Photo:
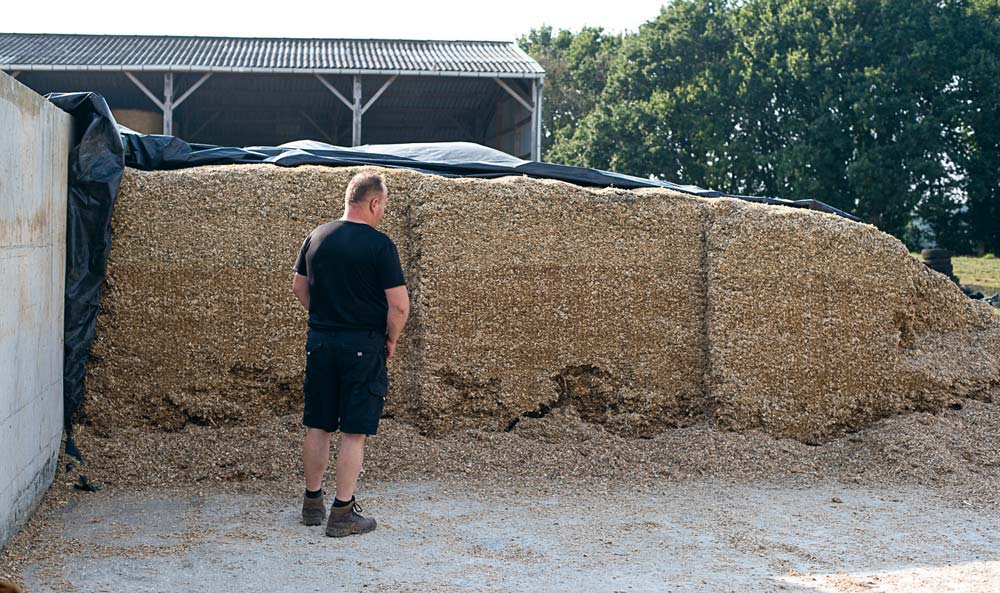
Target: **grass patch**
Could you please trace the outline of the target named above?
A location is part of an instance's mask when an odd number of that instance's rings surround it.
[[[995,292],[1000,292],[1000,258],[990,255],[982,257],[976,257],[956,256],[952,257],[952,262],[954,273],[960,280],[963,285],[974,285],[980,289],[988,289]],[[911,253],[915,258],[920,259],[919,253]]]
[[[994,293],[1000,293],[1000,259],[991,254],[983,257],[976,257],[958,256],[952,257],[952,262],[954,273],[960,280],[961,284],[984,293],[988,296]],[[919,253],[911,253],[915,258],[920,259]]]
[[[959,257],[953,257],[952,261],[955,275],[959,277],[963,284],[975,285],[981,290],[985,288],[992,292],[1000,292],[1000,259],[995,258]]]

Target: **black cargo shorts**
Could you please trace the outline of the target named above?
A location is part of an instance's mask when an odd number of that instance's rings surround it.
[[[372,435],[376,434],[386,396],[388,383],[386,361],[385,336],[375,331],[323,331],[309,328],[306,347],[306,375],[304,385],[304,409],[303,424],[307,427],[321,429],[325,431]]]

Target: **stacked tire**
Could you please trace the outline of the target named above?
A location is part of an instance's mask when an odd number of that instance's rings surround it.
[[[930,249],[925,249],[921,251],[921,258],[924,264],[931,269],[941,273],[947,276],[953,280],[957,281],[953,273],[953,269],[950,252],[947,249],[934,248]]]

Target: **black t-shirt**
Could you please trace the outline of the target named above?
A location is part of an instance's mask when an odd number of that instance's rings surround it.
[[[367,224],[339,220],[320,225],[305,239],[295,266],[297,273],[308,277],[310,292],[309,327],[322,330],[373,330],[385,334],[388,305],[384,290],[406,284],[398,253],[390,238]]]

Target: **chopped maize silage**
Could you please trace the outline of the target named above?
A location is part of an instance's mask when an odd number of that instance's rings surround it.
[[[558,405],[574,404],[584,418],[630,433],[644,433],[690,422],[704,413],[701,383],[704,374],[702,240],[705,211],[696,199],[676,195],[638,194],[617,190],[592,191],[553,181],[508,178],[496,181],[466,180],[435,180],[436,189],[429,199],[413,194],[409,224],[419,245],[417,298],[420,314],[415,369],[414,416],[433,429],[476,426],[501,429],[525,413],[539,413]]]
[[[758,429],[803,440],[822,438],[905,409],[933,409],[959,397],[991,398],[1000,384],[1000,325],[986,306],[971,303],[945,279],[911,260],[900,243],[870,227],[825,214],[725,200],[705,200],[663,190],[591,190],[559,182],[514,178],[495,180],[449,179],[406,171],[385,170],[391,195],[383,228],[399,247],[414,307],[391,372],[386,414],[431,433],[476,426],[497,431],[556,407],[573,406],[582,418],[623,434],[642,435],[706,419],[730,429]],[[357,169],[242,165],[150,172],[126,170],[113,222],[109,273],[88,380],[87,420],[99,428],[147,424],[173,430],[185,424],[240,424],[301,407],[305,314],[290,292],[292,265],[303,237],[316,225],[341,215],[344,186]]]
[[[963,397],[987,399],[997,394],[1000,386],[1000,323],[990,307],[967,299],[952,282],[912,258],[902,243],[872,227],[829,215],[787,208],[765,208],[733,200],[711,202],[712,216],[708,231],[708,332],[710,377],[706,387],[717,402],[716,419],[730,429],[761,428],[773,434],[809,441],[863,425],[901,410],[936,410]]]
[[[182,172],[141,173],[130,169],[124,175],[112,223],[112,245],[92,361],[88,370],[86,415],[93,423],[146,423],[172,429],[190,422],[207,425],[255,420],[262,413],[286,411],[300,406],[305,326],[303,312],[290,292],[293,262],[303,239],[317,223],[335,217],[342,206],[342,192],[326,186],[325,168],[303,167],[292,176],[275,167],[233,167],[203,167]],[[395,225],[397,218],[391,215],[386,222],[402,254],[407,248]]]

